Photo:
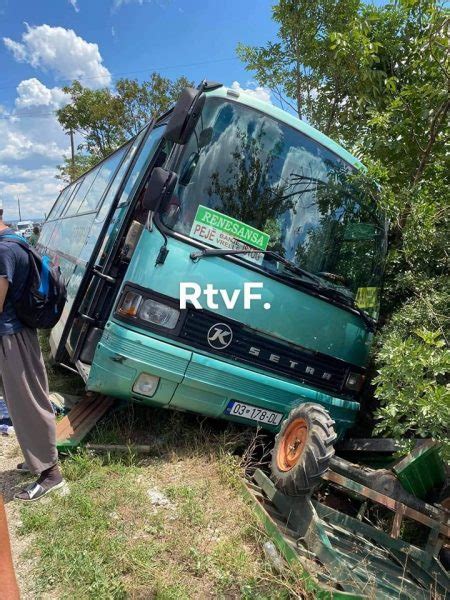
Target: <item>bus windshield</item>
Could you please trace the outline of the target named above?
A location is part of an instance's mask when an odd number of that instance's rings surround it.
[[[248,245],[273,251],[302,269],[318,276],[328,288],[347,296],[371,316],[377,317],[386,235],[385,223],[372,197],[361,192],[355,181],[356,171],[340,157],[301,132],[263,113],[241,104],[216,98],[207,99],[195,131],[185,147],[178,166],[179,179],[173,198],[161,211],[161,219],[164,225],[177,233],[193,238],[213,247],[227,247],[230,238],[223,229],[223,215],[234,220],[230,231],[250,231]],[[249,254],[239,258],[255,263],[270,274],[278,269],[272,256],[264,255],[256,259]],[[214,215],[220,231],[213,234],[207,228],[199,228],[206,210]],[[262,234],[263,246],[252,242],[251,233],[255,230]],[[235,238],[232,248],[242,248],[242,242]],[[195,234],[199,231],[206,232],[203,237]]]

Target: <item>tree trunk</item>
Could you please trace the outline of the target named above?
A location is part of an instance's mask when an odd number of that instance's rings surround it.
[[[413,180],[413,185],[415,185],[419,182],[424,170],[428,163],[432,150],[434,144],[438,135],[440,126],[444,122],[450,106],[450,102],[447,98],[441,105],[436,112],[431,123],[428,142],[424,150]]]
[[[302,89],[301,82],[300,63],[299,59],[297,59],[296,64],[296,82],[297,108],[298,118],[301,119],[302,117]]]

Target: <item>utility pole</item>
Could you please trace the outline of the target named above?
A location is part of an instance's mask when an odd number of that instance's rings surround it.
[[[70,129],[69,131],[71,146],[71,164],[72,168],[71,177],[71,181],[73,181],[75,177],[75,161],[74,140],[74,134],[73,129]]]
[[[20,199],[18,195],[17,197],[18,207],[19,217],[19,221],[23,220],[22,219],[21,214]]]

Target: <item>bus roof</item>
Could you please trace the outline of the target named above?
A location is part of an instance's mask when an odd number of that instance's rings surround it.
[[[208,97],[217,97],[238,102],[262,112],[296,129],[330,150],[357,169],[364,169],[363,164],[356,158],[336,142],[310,125],[294,116],[268,102],[263,101],[248,94],[223,86],[206,92]]]

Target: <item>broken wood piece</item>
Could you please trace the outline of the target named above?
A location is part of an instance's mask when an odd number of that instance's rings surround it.
[[[85,397],[64,417],[57,423],[56,433],[57,441],[57,447],[60,449],[68,449],[76,447],[106,413],[114,402],[113,398],[100,395],[96,395],[92,397]]]

